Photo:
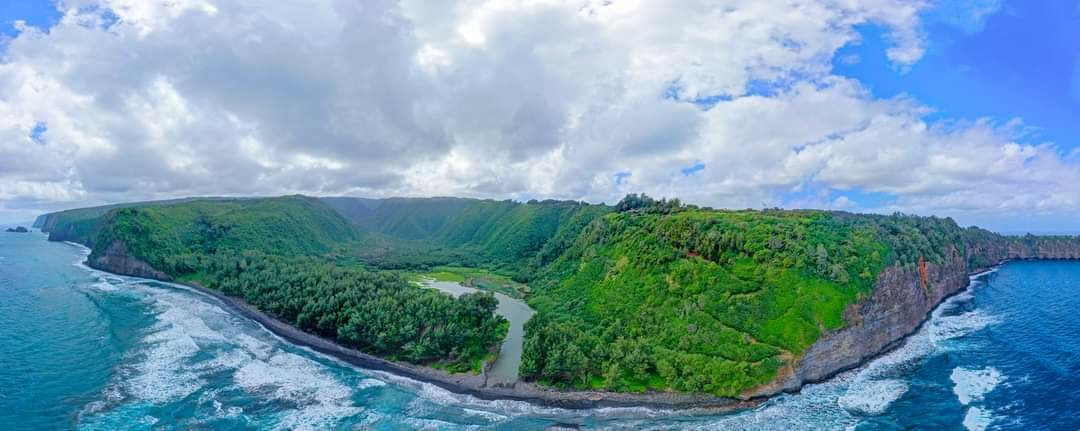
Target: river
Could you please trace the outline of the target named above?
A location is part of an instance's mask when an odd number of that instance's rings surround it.
[[[508,320],[510,326],[506,337],[501,345],[499,354],[488,373],[487,385],[515,383],[518,379],[518,369],[521,361],[524,337],[524,324],[536,313],[523,301],[512,298],[502,293],[494,292],[494,295],[498,302],[496,313]],[[479,292],[480,290],[457,283],[441,281],[425,281],[420,284],[430,288],[434,288],[452,295],[456,297],[468,293]]]
[[[937,308],[926,325],[900,348],[860,368],[823,383],[807,386],[801,393],[781,395],[752,410],[723,415],[641,408],[555,409],[513,401],[485,401],[398,376],[358,368],[283,341],[253,321],[234,315],[215,299],[183,287],[95,271],[82,265],[85,248],[46,241],[43,234],[0,234],[0,377],[0,429],[24,430],[205,429],[487,429],[540,430],[563,424],[589,429],[671,429],[762,430],[836,429],[879,430],[914,428],[959,429],[1078,429],[1080,419],[1071,414],[1080,402],[1077,380],[1080,364],[1076,335],[1080,330],[1080,264],[1067,262],[1011,262]]]

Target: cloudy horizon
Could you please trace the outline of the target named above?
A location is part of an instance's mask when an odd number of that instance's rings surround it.
[[[1005,232],[1080,232],[1072,214],[1080,208],[1080,124],[1080,5],[1074,2],[851,0],[724,1],[474,0],[435,3],[416,0],[265,2],[250,0],[64,0],[0,8],[0,222],[24,221],[51,210],[109,203],[194,196],[308,195],[329,196],[454,196],[520,200],[553,198],[613,203],[626,193],[639,192],[722,208],[814,208],[943,216]],[[1011,27],[1040,20],[1041,33],[1017,37]]]

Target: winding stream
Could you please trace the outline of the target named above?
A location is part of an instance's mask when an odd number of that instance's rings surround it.
[[[499,355],[492,367],[488,372],[488,384],[512,384],[518,380],[518,371],[521,361],[523,347],[524,325],[535,313],[524,301],[512,298],[501,293],[493,292],[498,302],[496,313],[508,320],[510,324],[508,333],[500,349]],[[456,297],[467,293],[480,292],[481,290],[465,286],[458,283],[428,280],[421,283],[422,286],[436,289]]]

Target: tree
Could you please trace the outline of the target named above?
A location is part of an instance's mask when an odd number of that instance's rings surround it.
[[[828,254],[823,244],[819,243],[816,248],[815,256],[818,273],[823,275],[827,274],[828,266]]]

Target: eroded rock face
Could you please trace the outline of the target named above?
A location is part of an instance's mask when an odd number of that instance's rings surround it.
[[[758,390],[752,395],[767,395],[786,390],[794,390],[806,383],[823,380],[841,371],[855,367],[886,349],[917,329],[932,309],[946,297],[965,288],[969,281],[965,259],[953,252],[942,265],[926,264],[930,282],[924,285],[918,266],[913,265],[889,267],[880,274],[871,295],[845,310],[846,327],[827,332],[798,359],[794,367],[784,374],[773,384]]]
[[[1012,259],[1080,259],[1080,242],[1075,238],[1029,238],[1019,237],[997,242],[983,249],[970,249],[963,255],[953,250],[941,264],[926,264],[928,283],[924,283],[918,265],[892,266],[879,274],[872,294],[845,310],[845,327],[827,332],[798,359],[793,366],[781,370],[774,382],[744,395],[751,396],[765,396],[798,389],[804,384],[826,379],[842,371],[853,368],[888,349],[916,330],[934,308],[947,297],[966,288],[970,281],[969,276],[980,269],[971,267],[967,256],[978,256],[974,260],[996,264]]]
[[[104,252],[96,256],[92,256],[88,261],[88,265],[94,268],[122,275],[126,275],[168,281],[173,280],[168,275],[152,267],[145,262],[132,256],[124,243],[119,241],[113,241]]]

